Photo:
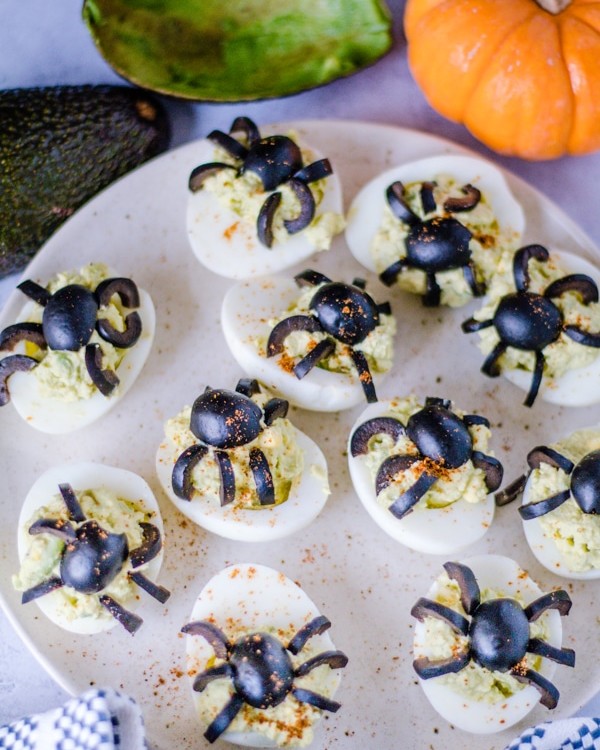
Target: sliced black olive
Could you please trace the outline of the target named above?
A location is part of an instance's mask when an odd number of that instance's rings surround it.
[[[463,421],[468,427],[473,426],[484,426],[488,428],[490,427],[490,421],[481,415],[469,414],[463,416]]]
[[[342,652],[338,650],[328,650],[320,653],[301,664],[295,671],[295,677],[303,677],[317,667],[326,664],[332,669],[337,669],[345,667],[348,662],[348,657]]]
[[[524,673],[517,669],[511,671],[512,676],[518,681],[524,683],[529,684],[536,688],[541,693],[540,703],[549,709],[555,708],[558,702],[559,696],[559,692],[555,686],[548,680],[538,673],[530,669],[526,669]]]
[[[192,407],[190,419],[190,428],[194,435],[207,444],[217,448],[232,448],[247,444],[256,438],[261,430],[262,410],[256,403],[246,396],[238,392],[224,389],[214,389],[200,395],[195,401]]]
[[[306,269],[293,277],[299,287],[308,286],[317,286],[326,283],[330,283],[331,279],[319,272],[312,269]]]
[[[571,491],[575,500],[584,513],[591,514],[596,514],[600,513],[600,450],[595,450],[585,455],[578,464],[573,471],[571,479]]]
[[[370,295],[358,288],[350,285],[338,282],[331,282],[320,287],[312,297],[309,307],[317,317],[321,326],[324,330],[342,343],[352,346],[362,342],[375,328],[379,323],[379,316],[376,304]]]
[[[436,279],[434,272],[426,272],[426,288],[425,292],[422,296],[422,304],[427,307],[438,307],[441,299],[441,288]]]
[[[366,356],[362,351],[352,349],[350,354],[358,374],[358,378],[364,393],[367,403],[373,403],[377,402],[376,390],[373,379]]]
[[[565,334],[570,338],[580,344],[595,348],[600,348],[600,333],[594,333],[582,330],[573,325],[568,325],[564,327]]]
[[[104,280],[97,286],[94,293],[100,307],[108,305],[115,294],[118,295],[123,305],[130,308],[134,308],[140,306],[140,300],[138,287],[132,279],[124,277],[112,277]]]
[[[424,597],[420,597],[411,610],[411,615],[421,622],[428,616],[441,620],[447,624],[457,633],[466,636],[469,631],[469,621],[460,613],[447,606],[433,600]]]
[[[271,135],[263,138],[252,146],[246,156],[240,170],[240,174],[250,171],[257,175],[261,179],[265,191],[269,192],[276,189],[280,185],[288,180],[299,170],[303,167],[301,151],[297,144],[287,136],[281,135]]]
[[[49,348],[58,351],[77,351],[88,343],[95,327],[98,306],[93,293],[81,285],[73,284],[57,290],[48,301],[43,313],[42,322],[44,337]]]
[[[401,221],[411,226],[419,224],[421,220],[418,215],[413,212],[406,201],[404,195],[404,186],[399,180],[389,185],[386,191],[386,200],[395,217]]]
[[[60,566],[60,575],[64,584],[73,588],[79,592],[89,594],[98,592],[105,588],[115,577],[121,569],[129,554],[127,538],[126,534],[118,534],[105,531],[95,520],[88,520],[76,529],[76,541],[67,544],[63,551]]]
[[[102,350],[99,344],[87,344],[85,352],[85,362],[87,370],[93,383],[104,396],[108,397],[118,385],[120,381],[117,375],[112,370],[106,369],[102,369]]]
[[[363,278],[358,277],[360,278],[354,278],[352,282],[352,286],[354,286],[364,291],[366,288],[366,280]]]
[[[300,204],[300,211],[297,217],[290,219],[284,219],[284,226],[289,234],[294,234],[299,232],[306,228],[313,220],[316,206],[314,197],[309,187],[301,181],[294,178],[289,180],[288,184],[293,191]]]
[[[230,645],[221,630],[208,621],[193,621],[181,627],[181,632],[188,635],[198,635],[204,638],[214,650],[216,657],[222,659],[226,659],[229,651]]]
[[[564,292],[577,292],[580,296],[584,304],[586,304],[598,302],[599,298],[598,288],[593,279],[584,274],[571,274],[554,281],[544,290],[544,296],[548,298],[560,297]]]
[[[10,400],[10,395],[8,387],[8,378],[17,371],[29,371],[39,363],[36,359],[25,355],[16,354],[4,358],[0,360],[0,406],[6,405]]]
[[[194,489],[192,481],[192,473],[195,466],[208,452],[208,448],[203,445],[197,444],[188,448],[181,453],[174,465],[171,478],[172,488],[176,496],[181,499],[191,501],[193,495]]]
[[[389,267],[379,274],[379,278],[382,283],[389,287],[396,283],[398,277],[403,269],[407,267],[407,258],[400,258],[389,266]]]
[[[249,118],[244,116],[240,116],[235,118],[230,128],[230,134],[237,132],[243,132],[248,142],[251,146],[260,140],[260,133],[258,128],[254,122]]]
[[[525,406],[531,407],[536,399],[541,383],[543,376],[543,372],[545,361],[544,355],[540,352],[535,352],[535,365],[530,389],[524,403]]]
[[[335,352],[336,344],[332,339],[326,338],[318,343],[311,351],[294,366],[293,371],[297,378],[301,379],[307,375],[310,371],[324,359],[330,356]]]
[[[425,656],[417,658],[413,662],[413,667],[418,676],[424,680],[441,676],[445,674],[458,672],[468,665],[470,659],[470,655],[468,649],[467,651],[457,652],[456,654],[445,659],[431,660]]]
[[[161,603],[165,603],[170,596],[170,591],[164,587],[155,583],[149,579],[139,571],[129,571],[128,576],[138,586],[155,599]]]
[[[480,451],[474,450],[471,456],[471,460],[474,466],[484,471],[485,475],[485,482],[488,492],[493,492],[499,488],[503,478],[503,467],[500,461],[494,457],[485,454]]]
[[[470,184],[468,184],[462,187],[463,197],[449,197],[445,200],[443,205],[445,210],[453,213],[469,211],[474,209],[480,201],[481,197],[481,193],[478,188]]]
[[[556,509],[569,499],[571,492],[566,490],[544,499],[536,502],[529,503],[518,508],[519,514],[523,520],[530,520],[534,518],[538,518]]]
[[[109,343],[118,348],[129,348],[135,345],[141,336],[142,330],[142,322],[138,313],[134,311],[126,315],[124,322],[124,331],[119,331],[111,324],[107,318],[98,318],[96,328],[100,336]]]
[[[427,396],[425,399],[425,407],[433,406],[437,406],[442,407],[445,409],[451,409],[452,404],[451,400],[439,397],[435,397]]]
[[[10,325],[0,332],[0,351],[12,351],[20,342],[24,341],[31,342],[42,349],[46,349],[46,342],[43,333],[42,324],[22,322]]]
[[[549,253],[547,249],[541,245],[536,244],[532,244],[521,248],[515,253],[513,260],[513,272],[516,288],[520,292],[525,291],[529,288],[530,280],[528,266],[530,259],[533,258],[541,262],[546,262],[549,258]]]
[[[263,409],[264,413],[264,420],[266,425],[271,426],[276,419],[285,418],[288,412],[289,407],[289,403],[287,400],[275,397],[270,399],[265,405]]]
[[[227,134],[219,130],[213,130],[208,134],[207,139],[214,143],[236,159],[244,160],[249,150],[241,143],[230,135]]]
[[[466,613],[471,615],[480,603],[480,589],[475,576],[472,570],[464,564],[449,561],[443,565],[448,577],[456,581],[459,586],[461,595],[461,603]]]
[[[411,512],[416,504],[426,493],[438,479],[433,475],[423,472],[412,486],[392,502],[388,509],[397,519],[401,519]]]
[[[221,450],[215,450],[214,455],[218,466],[220,478],[219,490],[220,496],[220,503],[222,507],[231,503],[235,500],[236,488],[235,475],[232,463],[227,453]]]
[[[377,310],[380,316],[383,315],[391,315],[392,311],[390,303],[386,301],[386,302],[381,303],[377,304]]]
[[[380,494],[394,479],[397,474],[408,469],[421,459],[418,455],[393,455],[386,458],[381,464],[378,470],[375,483],[376,495]]]
[[[393,417],[377,417],[366,421],[357,427],[351,436],[350,447],[351,455],[355,457],[359,455],[363,455],[368,452],[369,442],[374,435],[385,434],[391,437],[395,444],[399,437],[405,434],[405,427],[399,420]]]
[[[31,280],[26,280],[17,285],[17,288],[27,296],[41,306],[45,307],[51,296],[50,292],[44,287]]]
[[[341,704],[324,696],[306,689],[294,688],[291,691],[293,695],[299,702],[311,705],[319,709],[334,713],[338,711],[341,706]]]
[[[111,597],[107,595],[102,595],[98,597],[100,603],[129,633],[134,634],[143,623],[142,618],[130,612]]]
[[[238,694],[234,693],[205,731],[204,734],[205,739],[211,744],[217,740],[223,732],[227,729],[242,707],[244,700]]]
[[[250,398],[254,395],[260,393],[260,388],[259,384],[257,380],[252,378],[241,378],[238,382],[235,389],[237,392],[242,394]],[[212,390],[209,387],[208,390]]]
[[[327,617],[319,615],[300,628],[288,644],[287,649],[292,654],[297,655],[302,649],[311,637],[322,634],[331,627],[331,623]]]
[[[529,604],[525,609],[525,613],[529,622],[533,622],[544,612],[549,609],[557,609],[562,616],[568,615],[572,605],[572,602],[567,592],[561,589],[550,592],[541,596]]]
[[[224,663],[214,667],[212,667],[196,675],[194,679],[192,687],[195,692],[203,692],[208,685],[216,679],[224,677],[233,678],[233,669],[230,664]]]
[[[461,325],[463,332],[468,333],[475,332],[492,326],[494,322],[493,319],[491,319],[480,321],[472,317],[463,322]]]
[[[499,359],[506,350],[507,346],[504,342],[499,341],[489,354],[486,357],[480,369],[482,372],[490,377],[498,377],[501,373],[501,369],[499,363]]]
[[[253,477],[259,501],[262,506],[275,505],[275,491],[272,474],[266,457],[260,449],[255,447],[250,450],[249,459],[249,464]]]
[[[432,181],[424,181],[421,186],[420,193],[420,198],[423,212],[426,214],[435,211],[437,207],[434,195],[434,188],[436,187],[436,183]]]
[[[299,170],[294,174],[294,178],[305,183],[310,183],[324,178],[334,173],[330,162],[327,158],[323,158],[308,165]]]
[[[52,577],[28,589],[22,593],[21,603],[26,604],[33,600],[43,596],[62,587],[63,583],[60,577]]]
[[[574,650],[567,648],[558,648],[553,646],[546,641],[538,638],[531,638],[527,648],[528,652],[545,657],[557,663],[572,667],[575,667],[575,654]]]
[[[223,169],[230,169],[234,171],[237,171],[234,166],[220,162],[212,162],[200,165],[193,169],[190,175],[188,183],[188,187],[191,192],[196,192],[202,189],[206,180]]]
[[[78,523],[85,521],[85,516],[75,493],[71,485],[66,483],[63,483],[58,485],[61,495],[66,507],[70,519]]]
[[[69,522],[61,519],[44,519],[42,518],[35,521],[28,529],[29,534],[34,535],[48,533],[62,540],[67,543],[77,541],[77,536],[75,531]]]
[[[514,501],[523,492],[527,479],[528,474],[523,474],[508,485],[502,491],[495,494],[495,504],[498,506],[506,505]]]
[[[275,214],[281,202],[281,192],[274,192],[266,199],[261,208],[257,217],[257,222],[256,226],[258,239],[265,247],[269,248],[272,246],[274,237],[273,235],[272,226]]]
[[[140,546],[130,551],[130,561],[133,568],[139,567],[155,558],[159,553],[162,547],[162,539],[159,529],[153,524],[146,522],[140,522],[139,525],[142,530],[142,541]]]
[[[284,349],[284,344],[285,340],[290,333],[297,331],[305,331],[313,333],[321,330],[320,324],[315,317],[307,315],[292,315],[277,323],[270,333],[267,343],[267,358],[281,353]]]

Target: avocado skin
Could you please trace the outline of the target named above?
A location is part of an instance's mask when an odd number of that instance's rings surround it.
[[[16,89],[0,91],[0,277],[23,269],[44,242],[76,209],[117,178],[167,148],[171,137],[167,114],[157,99],[138,89],[124,86],[104,86],[82,85]]]

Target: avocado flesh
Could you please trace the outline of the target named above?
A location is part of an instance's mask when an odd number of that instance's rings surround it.
[[[382,0],[223,0],[84,0],[84,19],[102,55],[121,76],[143,87],[183,98],[208,101],[241,101],[289,95],[353,73],[379,59],[391,46],[391,16]]]
[[[22,269],[54,231],[81,205],[120,176],[166,149],[169,141],[169,124],[163,107],[147,93],[126,86],[58,86],[0,91],[0,248],[0,277]]]

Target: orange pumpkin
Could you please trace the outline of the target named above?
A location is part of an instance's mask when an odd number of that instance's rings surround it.
[[[408,0],[404,18],[409,64],[413,75],[432,107],[448,118],[463,123],[477,138],[496,151],[529,159],[550,159],[566,154],[584,154],[600,148],[600,0]]]

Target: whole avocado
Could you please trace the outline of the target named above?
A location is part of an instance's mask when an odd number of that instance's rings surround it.
[[[16,89],[0,91],[0,277],[22,269],[50,236],[76,209],[117,178],[167,148],[170,136],[170,128],[165,110],[157,100],[141,90],[125,86],[83,85]]]

